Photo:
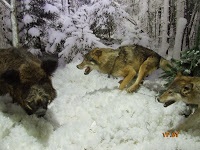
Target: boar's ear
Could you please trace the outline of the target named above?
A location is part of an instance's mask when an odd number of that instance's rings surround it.
[[[186,95],[191,92],[193,88],[193,84],[191,83],[184,85],[182,89],[181,88],[181,93],[184,95]]]
[[[56,60],[43,60],[41,66],[41,67],[46,73],[46,74],[50,76],[51,74],[52,76],[52,74],[56,69],[58,65],[58,61]]]
[[[19,71],[12,69],[13,70],[8,70],[3,73],[2,72],[1,78],[6,82],[9,84],[16,84],[20,83],[20,75]]]

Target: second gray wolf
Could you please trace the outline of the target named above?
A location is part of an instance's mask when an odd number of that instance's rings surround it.
[[[140,84],[145,77],[150,74],[155,70],[159,68],[159,67],[165,70],[169,70],[168,64],[169,66],[170,62],[165,59],[155,52],[154,51],[139,45],[125,45],[127,46],[122,46],[116,49],[106,48],[95,48],[88,53],[84,55],[84,59],[76,68],[81,69],[86,68],[84,74],[86,75],[90,73],[93,69],[97,70],[102,73],[114,76],[115,77],[124,77],[124,78],[120,83],[119,89],[122,90],[127,87],[127,86],[133,79],[133,78],[137,76],[135,83],[131,85],[131,86],[127,88],[127,92],[133,92],[137,90]]]
[[[170,85],[168,88],[158,99],[159,102],[164,103],[165,108],[166,107],[172,104],[177,101],[181,101],[194,108],[195,106],[196,110],[195,109],[194,113],[190,114],[188,118],[186,118],[184,122],[179,124],[174,130],[178,131],[181,130],[186,131],[190,129],[200,129],[200,107],[199,109],[200,103],[200,77],[197,77],[185,76],[179,73],[178,73],[174,80]]]

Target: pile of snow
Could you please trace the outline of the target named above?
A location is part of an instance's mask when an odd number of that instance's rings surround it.
[[[185,108],[183,103],[177,103],[166,108],[155,100],[156,93],[142,86],[137,93],[129,94],[125,91],[118,90],[118,83],[119,79],[109,78],[105,75],[99,73],[95,71],[86,76],[82,73],[85,71],[76,69],[77,63],[72,63],[64,67],[57,70],[53,78],[53,84],[57,91],[57,97],[50,106],[44,118],[37,118],[35,115],[29,116],[17,105],[12,103],[10,97],[6,96],[0,98],[0,150],[20,150],[24,149],[35,150],[134,150],[155,150],[159,149],[166,150],[173,150],[178,149],[185,150],[187,149],[198,150],[200,146],[200,141],[199,137],[192,136],[190,133],[182,132],[176,137],[163,137],[163,133],[175,126],[181,121],[185,119],[181,114]]]

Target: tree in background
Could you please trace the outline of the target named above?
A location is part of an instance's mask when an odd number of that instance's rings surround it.
[[[9,9],[10,13],[11,26],[12,40],[11,39],[12,43],[13,48],[14,47],[18,47],[19,45],[19,40],[18,33],[17,28],[18,30],[17,17],[16,2],[15,0],[11,0],[10,3],[10,4],[6,1],[5,0],[1,0],[2,5],[3,4]]]
[[[143,37],[146,37],[147,35],[139,33],[142,31],[134,24],[136,24],[131,18],[123,9],[119,7],[120,5],[114,1],[107,1],[100,0],[96,1],[91,1],[91,3],[85,0],[85,3],[81,3],[80,7],[76,10],[74,9],[68,13],[67,12],[60,14],[59,18],[56,22],[59,28],[51,30],[49,30],[50,34],[48,43],[47,44],[46,51],[55,52],[55,51],[59,52],[59,57],[65,57],[67,62],[70,62],[77,53],[83,53],[94,47],[105,47],[105,45],[109,46],[109,44],[114,44],[111,42],[107,42],[113,39],[118,40],[127,41],[124,43],[128,43],[127,40],[131,44],[139,43]],[[128,30],[128,29],[125,25],[120,23],[126,20],[130,22],[132,28]],[[86,3],[88,5],[83,5]],[[59,44],[59,49],[57,48]]]
[[[135,21],[125,10],[126,7],[121,3],[117,3],[116,1],[112,0],[108,1],[102,0],[93,0],[89,9],[88,9],[90,20],[91,28],[96,36],[102,39],[107,39],[105,40],[110,41],[113,39],[120,41],[122,41],[122,44],[138,44],[141,40],[143,35],[141,29],[140,29]],[[142,44],[144,43],[139,43]]]
[[[200,15],[199,9],[200,1],[198,0],[142,0],[144,1],[136,0],[124,0],[124,3],[129,4],[127,8],[130,15],[138,17],[140,27],[149,35],[152,40],[151,48],[157,50],[157,52],[164,56],[164,57],[175,58],[177,59],[180,58],[180,52],[193,47],[195,42],[199,17]]]
[[[18,23],[19,27],[20,43],[28,46],[32,48],[32,52],[37,54],[43,51],[53,53],[58,52],[60,57],[65,57],[69,63],[78,52],[85,53],[83,52],[96,46],[113,46],[127,44],[139,44],[156,50],[165,57],[180,59],[180,51],[193,47],[197,35],[196,33],[200,18],[199,5],[200,1],[196,0],[188,1],[190,0],[142,0],[144,1],[136,0],[73,0],[38,0],[34,1],[28,0],[18,1]]]
[[[48,2],[45,0],[36,0],[32,1],[28,0],[23,0],[25,1],[21,1],[21,11],[19,15],[23,24],[21,31],[24,36],[21,37],[23,42],[23,45],[25,45],[32,48],[32,52],[36,54],[41,53],[39,52],[44,51],[49,40],[48,31],[58,27],[57,26],[55,22],[59,15],[60,11],[55,2],[53,3]]]
[[[74,13],[69,16],[62,16],[62,19],[58,21],[60,22],[62,32],[66,35],[63,36],[63,45],[62,49],[59,54],[60,57],[65,57],[67,62],[69,62],[74,58],[77,53],[82,53],[82,54],[89,49],[96,46],[96,47],[100,47],[105,46],[105,45],[101,43],[99,38],[96,37],[96,36],[90,28],[88,12],[86,10],[87,6],[83,6],[80,8]]]
[[[172,65],[171,70],[163,72],[163,73],[162,77],[167,80],[167,85],[173,81],[178,72],[182,73],[183,75],[194,76],[200,76],[200,23],[199,25],[197,35],[195,42],[195,46],[192,48],[184,51],[180,53],[180,59],[172,59]]]

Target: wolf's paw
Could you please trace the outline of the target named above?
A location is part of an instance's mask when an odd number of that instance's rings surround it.
[[[127,89],[126,91],[129,93],[135,92],[138,88],[140,86],[136,85],[134,85],[128,88]]]
[[[131,93],[135,91],[130,88],[128,88],[125,90],[129,93]]]
[[[125,89],[125,85],[124,87],[121,83],[119,87],[120,90],[124,90]]]

